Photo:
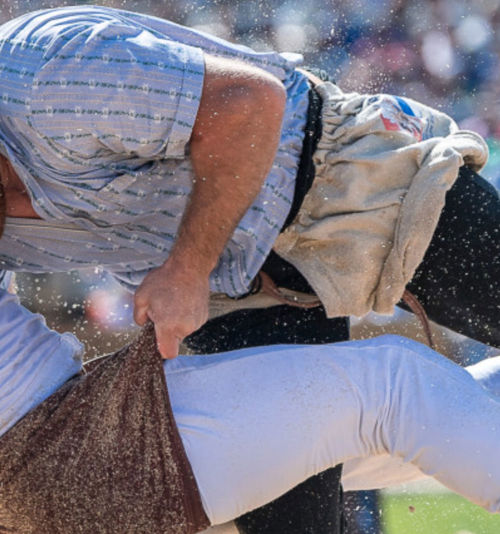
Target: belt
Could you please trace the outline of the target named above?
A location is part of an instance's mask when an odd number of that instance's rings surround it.
[[[295,218],[303,202],[303,200],[313,183],[315,172],[313,161],[313,155],[316,149],[321,136],[322,130],[321,114],[322,110],[322,99],[315,89],[316,85],[323,82],[320,78],[306,70],[298,69],[298,71],[304,74],[310,82],[311,87],[309,91],[309,101],[306,119],[305,132],[302,150],[299,162],[296,179],[294,194],[291,207],[289,213],[281,231],[285,230],[292,222]]]

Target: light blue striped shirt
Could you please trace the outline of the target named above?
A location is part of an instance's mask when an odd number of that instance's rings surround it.
[[[193,175],[189,152],[189,141],[200,99],[204,73],[203,53],[233,57],[258,65],[279,77],[286,87],[288,99],[278,153],[260,194],[238,225],[210,278],[211,290],[234,295],[244,294],[269,252],[289,212],[303,139],[309,87],[304,76],[294,70],[301,57],[255,52],[157,18],[101,7],[83,6],[30,13],[0,27],[0,151],[7,157],[26,186],[41,220],[9,218],[0,245],[0,265],[6,269],[38,272],[102,266],[130,289],[137,287],[149,270],[162,264],[172,247],[192,187]]]
[[[0,270],[0,436],[4,433],[32,409],[48,397],[70,378],[80,371],[82,364],[81,356],[84,348],[72,334],[60,334],[48,328],[42,316],[30,312],[21,305],[17,297],[5,291],[9,281],[9,274]]]

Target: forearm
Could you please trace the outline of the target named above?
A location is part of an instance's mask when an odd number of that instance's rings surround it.
[[[236,62],[207,56],[205,77],[200,105],[190,141],[190,155],[194,171],[193,191],[182,220],[175,244],[164,264],[148,274],[135,294],[134,318],[138,324],[144,324],[148,318],[154,322],[160,352],[164,358],[177,356],[179,342],[202,325],[208,318],[209,275],[216,265],[225,245],[237,224],[258,194],[271,167],[277,150],[286,98],[284,88],[279,80],[264,71]]]
[[[272,165],[278,146],[282,119],[285,103],[285,93],[282,85],[277,79],[265,72],[236,62],[207,57],[203,95],[190,144],[190,154],[195,174],[193,192],[182,222],[175,246],[170,256],[170,261],[176,261],[200,275],[208,276],[215,266],[226,243],[237,224],[258,194]]]

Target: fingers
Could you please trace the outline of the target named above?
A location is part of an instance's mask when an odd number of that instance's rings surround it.
[[[158,351],[159,351],[163,359],[173,359],[177,357],[179,353],[179,348],[181,341],[183,340],[174,335],[162,335],[159,331],[160,329],[156,328],[155,324],[155,330],[156,334]]]
[[[207,317],[196,314],[186,314],[181,318],[178,316],[166,318],[167,317],[158,318],[156,321],[154,316],[150,318],[154,323],[158,349],[164,359],[171,359],[178,356],[180,345],[184,339],[203,325],[206,321]]]
[[[161,355],[165,359],[171,359],[177,357],[179,352],[179,347],[183,339],[202,326],[207,319],[207,315],[199,313],[199,307],[194,313],[192,309],[178,311],[174,314],[171,313],[171,308],[167,306],[162,306],[159,310],[153,311],[151,307],[146,304],[141,305],[136,302],[134,312],[134,320],[140,326],[144,326],[150,319],[154,324],[158,349]]]
[[[180,344],[184,338],[191,333],[191,329],[183,335],[169,327],[165,327],[163,321],[156,321],[151,317],[149,315],[147,306],[140,308],[137,305],[134,310],[134,321],[140,326],[144,326],[149,319],[154,323],[157,343],[157,347],[163,359],[172,359],[178,356]]]
[[[178,324],[173,320],[164,319],[160,320],[153,320],[154,324],[158,349],[163,359],[172,359],[177,357],[179,353],[179,347],[183,339],[192,332],[195,328],[194,326],[191,328],[182,323]]]
[[[209,288],[208,279],[204,277],[196,278],[184,270],[171,269],[168,263],[162,267],[154,270],[147,275],[136,291],[134,302],[134,321],[142,327],[150,319],[154,324],[158,347],[163,358],[175,358],[178,354],[180,344],[184,338],[202,326],[208,318],[208,308]]]
[[[136,298],[136,302],[134,306],[134,310],[133,314],[135,323],[140,326],[144,326],[147,321],[149,318],[147,305],[138,305],[137,300]]]

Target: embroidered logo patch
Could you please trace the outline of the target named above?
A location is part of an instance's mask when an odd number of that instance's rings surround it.
[[[422,141],[425,124],[423,120],[416,116],[412,108],[403,98],[389,95],[379,95],[373,104],[380,109],[380,116],[386,130],[391,131],[399,131],[408,133],[417,141]]]

